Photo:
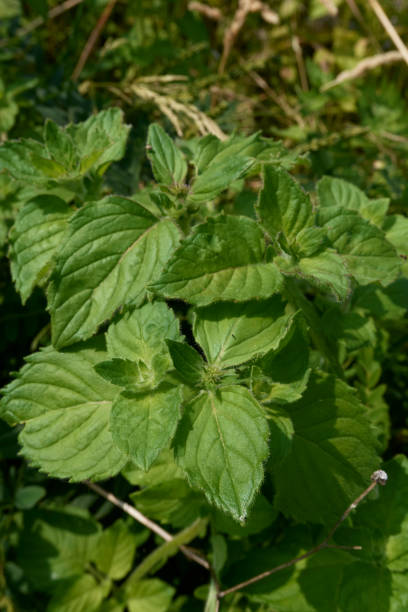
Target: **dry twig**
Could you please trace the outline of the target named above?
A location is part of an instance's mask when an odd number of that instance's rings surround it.
[[[258,0],[239,0],[238,8],[237,9],[230,25],[225,31],[223,45],[223,51],[218,70],[219,74],[223,74],[227,61],[235,40],[238,34],[242,28],[249,13],[260,12],[263,18],[267,23],[274,24],[279,23],[279,17],[275,12],[270,9],[268,5]]]
[[[344,82],[355,79],[363,75],[366,71],[374,69],[379,66],[403,60],[403,57],[399,51],[392,51],[380,54],[361,60],[354,68],[340,72],[335,79],[323,85],[320,90],[322,92],[332,88]]]
[[[366,496],[375,488],[377,484],[385,485],[388,479],[387,473],[382,470],[376,470],[371,476],[372,483],[351,503],[323,541],[314,548],[299,556],[270,570],[264,572],[256,576],[219,593],[219,597],[221,598],[230,593],[234,592],[261,580],[277,572],[285,569],[313,555],[317,552],[326,548],[338,548],[350,550],[361,550],[362,546],[353,546],[349,547],[333,545],[328,543],[341,524]]]
[[[102,12],[95,27],[91,33],[86,43],[75,68],[72,75],[72,79],[76,81],[81,73],[90,54],[106,23],[109,18],[112,11],[117,1],[118,0],[110,0]]]
[[[152,521],[132,506],[121,500],[95,483],[88,481],[84,481],[84,484],[97,493],[106,499],[111,503],[117,506],[134,519],[158,535],[165,541],[170,542],[173,540],[173,536],[159,525]],[[196,562],[210,571],[210,565],[207,560],[188,547],[182,545],[179,550],[188,558]]]
[[[213,20],[217,21],[221,20],[223,16],[221,10],[215,7],[211,7],[201,2],[195,1],[190,1],[187,8],[191,11],[196,11],[200,13],[206,17]]]
[[[377,0],[367,0],[372,9],[395,45],[401,54],[404,61],[408,64],[408,49],[400,37],[390,20]]]

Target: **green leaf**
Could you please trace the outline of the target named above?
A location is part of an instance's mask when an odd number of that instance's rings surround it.
[[[133,361],[116,358],[96,364],[95,369],[98,374],[113,384],[123,387],[127,387],[130,391],[144,391],[150,389],[154,389],[162,380],[168,368],[168,360],[165,355],[156,354],[152,356],[152,362],[147,365],[142,361]]]
[[[272,350],[261,359],[259,364],[263,371],[268,377],[267,391],[266,395],[261,397],[263,402],[269,402],[286,403],[295,401],[299,399],[304,391],[308,382],[310,373],[309,362],[309,347],[303,331],[299,323],[295,323],[277,350]]]
[[[135,551],[138,544],[141,539],[140,534],[144,538],[148,533],[145,529],[139,534],[132,532],[123,520],[119,519],[111,526],[103,531],[100,536],[93,552],[93,558],[99,570],[108,576],[113,580],[120,580],[126,576],[132,568]]]
[[[20,488],[16,491],[15,500],[16,507],[19,509],[24,510],[34,507],[40,499],[42,499],[46,494],[46,490],[44,487],[36,485],[28,485]]]
[[[88,573],[71,581],[69,585],[65,584],[55,592],[48,605],[47,612],[84,612],[97,612],[100,608],[103,599],[108,595],[110,588],[109,582],[99,583]]]
[[[248,517],[245,524],[239,524],[229,516],[218,510],[214,510],[212,521],[216,531],[240,538],[244,538],[258,533],[270,526],[276,520],[278,513],[262,494],[258,494],[255,500],[249,511]]]
[[[268,424],[262,409],[247,389],[239,386],[223,387],[217,392],[209,391],[201,394],[185,408],[185,449],[179,447],[180,459],[192,485],[201,488],[210,502],[240,521],[245,520],[248,510],[263,479],[263,462],[268,454]]]
[[[103,174],[110,163],[123,157],[127,138],[130,127],[123,124],[123,112],[116,108],[111,108],[91,117],[85,122],[60,128],[52,121],[47,122],[44,129],[45,146],[40,142],[30,139],[23,139],[19,141],[7,141],[0,149],[0,172],[4,170],[11,174],[16,180],[46,184],[50,179],[67,180],[79,178],[91,170],[95,170],[99,174]]]
[[[63,509],[59,508],[46,508],[30,510],[25,510],[23,527],[20,533],[16,550],[17,562],[23,570],[24,574],[35,588],[53,593],[59,583],[66,584],[66,580],[83,574],[86,566],[91,560],[94,548],[100,533],[100,525],[85,512],[71,506],[67,506]]]
[[[204,366],[204,362],[201,356],[194,348],[183,342],[178,342],[171,340],[167,340],[167,345],[169,349],[173,364],[180,376],[186,383],[191,385],[195,384],[199,384],[202,380]]]
[[[94,371],[94,365],[107,355],[94,344],[86,348],[72,352],[60,353],[48,348],[27,358],[27,363],[21,370],[18,377],[5,388],[5,396],[0,403],[0,415],[10,423],[26,423],[19,436],[23,454],[34,465],[53,476],[79,481],[87,478],[103,479],[118,473],[126,462],[126,458],[113,443],[110,428],[110,413],[112,404],[118,389],[104,380]]]
[[[147,155],[151,163],[154,176],[157,181],[169,185],[181,185],[185,177],[187,170],[187,165],[183,155],[179,149],[177,149],[172,140],[158,124],[149,125],[147,145]]]
[[[55,123],[55,122],[48,119],[45,124],[44,131],[44,139],[49,158],[56,160],[66,169],[70,171],[74,170],[78,160],[73,139],[67,131]]]
[[[209,363],[221,368],[225,368],[241,364],[257,355],[261,355],[277,347],[287,332],[292,322],[292,315],[286,314],[284,305],[279,295],[267,300],[243,304],[229,303],[220,303],[196,310],[193,332],[197,341],[203,349]]]
[[[114,443],[139,467],[147,471],[160,452],[170,441],[174,435],[180,415],[180,406],[182,398],[180,388],[163,386],[154,391],[138,394],[127,391],[122,392],[114,402],[111,414],[111,429]]]
[[[133,308],[127,311],[118,319],[111,323],[106,334],[107,349],[110,356],[136,361],[141,360],[148,365],[152,364],[154,356],[158,354],[168,355],[167,346],[165,340],[169,339],[177,341],[181,339],[178,320],[171,309],[163,302],[147,303],[140,308]],[[172,360],[168,356],[169,368]]]
[[[400,269],[400,261],[393,246],[387,241],[382,231],[362,218],[355,211],[345,210],[337,205],[319,209],[318,216],[319,224],[325,228],[329,239],[332,245],[342,257],[349,271],[360,284],[365,285],[371,282],[378,281],[385,286],[391,283],[398,276]]]
[[[64,201],[55,196],[41,195],[26,203],[19,212],[10,234],[11,247],[10,254],[10,262],[12,277],[17,290],[21,295],[24,304],[37,284],[39,284],[42,278],[50,269],[55,252],[60,243],[72,210]]]
[[[83,174],[94,168],[99,174],[103,173],[111,162],[121,160],[124,154],[130,126],[123,123],[123,112],[118,108],[110,108],[92,116],[84,122],[74,125],[68,125],[65,129],[74,141],[79,158],[79,174]]]
[[[363,191],[354,185],[341,179],[325,176],[317,183],[317,191],[319,199],[319,203],[321,207],[337,206],[346,209],[355,211],[359,213],[361,217],[372,223],[381,227],[389,206],[389,199],[385,198],[374,200],[370,200]]]
[[[282,279],[280,273],[274,264],[265,262],[265,244],[262,231],[254,220],[244,217],[220,216],[196,227],[190,236],[186,238],[171,258],[159,280],[152,285],[155,290],[169,298],[179,298],[200,306],[219,300],[231,300],[244,301],[256,298],[260,299],[268,297],[280,290]],[[245,235],[245,242],[241,239]]]
[[[336,307],[332,307],[325,312],[322,318],[322,323],[328,337],[335,340],[339,339],[343,341],[348,349],[352,351],[357,350],[367,345],[376,346],[376,335],[377,331],[373,320],[363,315],[363,312],[342,312],[340,308]]]
[[[78,211],[70,220],[68,231],[59,251],[49,291],[49,306],[51,313],[52,339],[54,347],[59,348],[90,337],[102,322],[109,318],[120,305],[143,299],[148,284],[159,276],[165,263],[178,241],[179,231],[171,220],[160,220],[134,201],[119,197],[110,196],[98,202],[90,202]]]
[[[399,254],[408,255],[408,243],[407,239],[408,233],[408,218],[401,215],[393,215],[386,218],[383,227],[387,239],[396,249]]]
[[[127,607],[130,612],[166,612],[169,607],[175,591],[175,589],[166,583],[158,579],[152,579],[148,580],[143,580],[133,583],[127,594]]]
[[[292,250],[298,258],[315,256],[325,250],[329,243],[326,233],[322,228],[312,226],[314,227],[305,227],[299,232],[292,246]]]
[[[212,200],[223,191],[228,188],[231,183],[245,174],[255,162],[251,158],[242,156],[231,156],[216,164],[214,163],[210,164],[208,168],[194,180],[188,195],[188,201],[195,203],[207,202]]]
[[[348,273],[342,257],[332,250],[327,250],[312,257],[306,257],[299,260],[293,268],[293,274],[308,281],[319,288],[332,293],[337,299],[342,300],[346,299],[351,291],[350,275]]]
[[[283,248],[287,248],[294,244],[300,231],[313,225],[314,215],[309,197],[300,186],[285,170],[271,166],[264,166],[264,184],[263,189],[260,193],[257,209],[260,221],[272,240],[280,239],[283,243]]]
[[[167,470],[167,475],[162,469],[162,478],[157,478],[157,472],[154,465],[149,471],[144,473],[146,479],[143,483],[149,485],[134,493],[130,494],[130,496],[137,509],[151,518],[165,524],[170,524],[175,528],[185,527],[198,518],[203,512],[208,510],[204,497],[201,493],[192,490],[184,479],[182,478],[183,474],[176,478]],[[148,483],[152,474],[156,480]]]
[[[286,409],[293,422],[295,432],[290,453],[279,465],[272,469],[277,492],[276,499],[277,506],[281,511],[297,520],[328,524],[335,523],[350,503],[370,483],[370,475],[378,466],[379,460],[376,453],[376,442],[363,406],[359,402],[350,388],[344,383],[329,376],[323,378],[313,377],[302,399],[293,404],[287,404]]]

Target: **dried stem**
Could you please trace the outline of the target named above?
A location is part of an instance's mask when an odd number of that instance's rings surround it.
[[[299,37],[295,35],[292,38],[292,47],[295,54],[301,85],[302,89],[306,92],[309,88],[306,70],[301,46]]]
[[[84,484],[97,493],[102,496],[110,502],[120,508],[137,521],[161,537],[165,541],[170,542],[174,539],[172,535],[157,524],[152,521],[131,505],[121,500],[111,493],[96,484],[86,480]],[[193,561],[194,561],[210,571],[210,565],[207,560],[187,546],[180,546],[180,551],[188,558]]]
[[[399,51],[391,51],[380,54],[361,60],[353,69],[343,71],[337,75],[335,79],[323,85],[320,90],[323,92],[336,86],[344,82],[355,79],[363,75],[366,71],[374,69],[379,66],[400,61],[404,58]]]
[[[267,4],[262,2],[259,0],[239,0],[238,7],[229,26],[225,31],[223,45],[223,51],[218,70],[218,74],[223,74],[225,70],[226,64],[235,40],[238,34],[242,28],[249,13],[256,12],[260,12],[263,18],[267,23],[274,24],[279,23],[279,17],[275,12],[271,10]]]
[[[208,18],[219,22],[222,18],[222,13],[219,8],[209,6],[201,2],[195,1],[190,1],[187,8],[191,11],[196,11]]]
[[[367,0],[370,6],[375,13],[377,17],[395,45],[400,52],[404,61],[408,64],[408,50],[406,46],[400,37],[390,20],[377,0]]]
[[[72,75],[72,79],[76,81],[81,73],[97,41],[117,1],[118,0],[110,0],[102,12],[95,27],[91,33],[86,43],[75,68]]]
[[[348,516],[352,510],[356,508],[361,501],[375,488],[377,484],[385,485],[388,477],[386,473],[382,470],[378,470],[371,475],[372,482],[348,507],[323,541],[315,547],[300,556],[264,572],[247,580],[218,593],[220,598],[246,587],[263,579],[279,571],[286,569],[307,558],[313,555],[319,551],[326,548],[345,548],[335,545],[330,545],[329,542],[332,537],[341,524]],[[360,550],[361,546],[352,546],[351,550]]]

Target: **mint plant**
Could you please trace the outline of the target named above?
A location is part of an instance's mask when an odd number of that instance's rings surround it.
[[[61,128],[51,121],[46,122],[42,140],[6,141],[0,149],[0,169],[12,186],[27,185],[19,194],[19,208],[10,236],[10,266],[14,284],[24,303],[38,286],[45,291],[50,317],[50,344],[28,356],[25,364],[4,391],[0,415],[9,425],[22,425],[19,437],[22,455],[43,473],[75,482],[104,480],[120,473],[138,488],[132,495],[133,503],[150,517],[183,529],[200,517],[210,517],[213,532],[256,528],[250,520],[266,504],[268,514],[261,530],[277,511],[296,521],[332,526],[377,470],[389,435],[389,423],[379,389],[377,353],[388,340],[377,321],[378,304],[387,304],[406,289],[406,238],[408,221],[400,215],[387,215],[388,200],[369,198],[355,186],[337,178],[324,177],[309,194],[289,172],[298,160],[279,144],[255,135],[244,137],[235,135],[222,142],[213,135],[176,144],[156,123],[149,127],[147,150],[154,181],[130,197],[107,193],[104,175],[109,165],[123,156],[129,128],[117,108],[94,115],[84,123]],[[266,477],[273,488],[273,508],[260,491]],[[239,197],[248,182],[258,186],[239,207]],[[359,565],[348,552],[339,562]],[[301,547],[308,537],[300,528]]]

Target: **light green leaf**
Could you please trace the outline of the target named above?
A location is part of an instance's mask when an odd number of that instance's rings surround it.
[[[91,560],[94,548],[100,534],[100,525],[85,512],[71,506],[65,506],[65,508],[45,508],[30,510],[25,510],[23,527],[20,533],[16,550],[17,562],[23,570],[26,577],[35,588],[53,593],[60,582],[66,585],[66,580],[83,574],[86,566]]]
[[[271,525],[276,520],[278,513],[262,494],[258,494],[253,504],[249,510],[248,518],[244,524],[238,523],[229,516],[218,510],[213,511],[213,516],[212,521],[216,531],[240,538],[245,538],[251,535],[257,534]]]
[[[389,199],[385,198],[373,200],[370,200],[363,191],[351,183],[347,182],[342,179],[325,176],[317,183],[317,191],[319,199],[319,203],[321,207],[339,206],[344,209],[353,210],[359,213],[361,217],[378,226],[381,227],[389,206]]]
[[[276,497],[277,508],[299,521],[309,521],[315,523],[334,524],[354,498],[369,484],[371,474],[378,466],[379,459],[376,453],[376,442],[364,409],[350,388],[344,383],[329,376],[319,378],[315,376],[311,380],[302,398],[294,404],[288,404],[285,408],[292,420],[295,432],[290,453],[279,465],[272,468],[277,492]]]
[[[276,266],[265,261],[265,244],[263,234],[256,222],[246,217],[230,216],[218,216],[195,228],[192,234],[184,241],[171,258],[159,280],[151,286],[159,292],[169,298],[179,298],[200,306],[219,300],[231,300],[244,301],[256,298],[260,299],[268,297],[280,290],[282,278]]]
[[[49,158],[56,160],[66,169],[70,171],[74,170],[78,160],[73,139],[68,132],[54,122],[48,119],[45,124],[44,129],[44,139]]]
[[[144,394],[127,391],[122,392],[114,402],[111,414],[111,429],[114,443],[139,467],[147,471],[160,452],[170,441],[174,435],[180,415],[180,406],[182,398],[180,388],[163,386],[156,390]]]
[[[175,528],[185,527],[195,520],[203,513],[203,509],[208,510],[204,496],[200,493],[191,489],[181,473],[179,477],[174,478],[168,469],[167,474],[162,470],[162,476],[159,480],[156,469],[154,465],[148,472],[143,472],[145,479],[143,482],[149,485],[129,495],[137,509],[151,518],[151,519],[170,524]],[[155,482],[148,482],[153,472]]]
[[[163,302],[147,303],[140,308],[133,308],[127,311],[117,320],[112,322],[106,334],[107,349],[110,356],[136,361],[141,359],[148,365],[152,364],[154,356],[158,353],[168,355],[167,346],[165,340],[169,339],[177,341],[181,340],[178,320],[171,309]],[[169,368],[171,365],[171,360],[169,355]]]
[[[318,216],[319,224],[325,228],[329,239],[332,245],[342,257],[349,271],[360,284],[365,285],[371,282],[379,281],[382,285],[386,286],[396,279],[400,270],[400,261],[394,248],[386,239],[384,234],[381,230],[362,218],[353,211],[343,209],[337,205],[319,209]]]
[[[293,316],[285,313],[285,307],[280,297],[276,296],[268,300],[243,304],[229,303],[221,303],[198,309],[195,316],[193,331],[195,338],[203,349],[209,363],[220,368],[225,368],[241,364],[257,355],[263,354],[272,349],[276,349],[290,327]]]
[[[109,582],[98,583],[91,575],[86,574],[75,579],[68,585],[63,585],[56,591],[48,605],[47,612],[98,612],[103,599],[108,595],[110,588]]]
[[[109,318],[119,306],[143,298],[148,284],[159,276],[164,265],[179,239],[178,229],[171,220],[160,220],[134,201],[119,197],[110,196],[98,202],[90,202],[78,211],[70,220],[68,231],[59,251],[49,291],[53,346],[60,348],[91,336],[102,322]]]
[[[241,177],[250,169],[254,162],[252,158],[241,156],[229,156],[216,164],[213,163],[201,174],[194,180],[188,195],[188,201],[195,203],[207,202],[212,200],[230,185],[232,182]]]
[[[186,420],[184,424],[186,434],[185,449],[179,449],[182,465],[187,473],[192,485],[202,489],[210,502],[239,520],[243,521],[263,478],[263,462],[268,454],[268,424],[262,409],[247,389],[240,386],[223,387],[217,392],[210,391],[200,395],[187,406],[185,412]]]
[[[297,258],[308,257],[312,257],[322,252],[329,244],[326,232],[321,228],[313,226],[314,227],[305,227],[299,232],[292,246],[292,250]]]
[[[26,203],[19,212],[10,234],[11,247],[10,254],[10,261],[12,277],[17,290],[21,295],[24,304],[32,292],[34,287],[50,269],[54,254],[60,243],[72,210],[64,201],[55,196],[41,195]]]
[[[135,551],[137,546],[141,539],[140,534],[144,539],[147,534],[146,530],[138,534],[130,530],[126,523],[121,518],[111,526],[102,532],[93,551],[93,558],[99,570],[108,576],[113,580],[120,580],[125,577],[132,568]]]
[[[176,342],[172,340],[167,340],[167,344],[171,355],[174,367],[184,381],[188,384],[193,385],[201,382],[202,380],[204,365],[205,365],[203,360],[199,353],[191,346],[183,342]]]
[[[1,416],[11,423],[26,423],[19,436],[23,454],[34,465],[53,476],[79,481],[87,478],[103,479],[118,473],[127,459],[113,443],[109,425],[112,402],[117,394],[117,388],[98,376],[93,367],[97,362],[106,357],[106,353],[94,343],[87,348],[73,352],[60,353],[49,348],[29,356],[17,379],[8,385],[0,405]]]
[[[143,580],[133,583],[127,594],[127,605],[129,612],[166,612],[169,607],[175,591],[175,589],[166,583],[158,579],[152,579],[148,580]]]
[[[21,15],[22,12],[20,0],[0,0],[0,18],[3,19],[15,17]]]
[[[386,218],[383,227],[387,240],[394,246],[399,254],[408,255],[408,242],[407,238],[408,234],[408,218],[401,215],[391,215]]]
[[[187,171],[187,165],[183,155],[179,149],[177,149],[172,140],[158,124],[149,125],[147,145],[147,155],[152,165],[152,169],[156,180],[169,186],[182,184]]]
[[[257,208],[258,215],[263,226],[273,240],[280,239],[284,248],[290,247],[295,241],[300,231],[313,225],[314,215],[309,197],[300,186],[285,170],[271,166],[265,166],[264,173],[264,185],[259,197]]]
[[[320,288],[333,294],[338,300],[345,300],[351,291],[350,275],[348,273],[342,257],[332,250],[327,250],[312,257],[306,257],[299,260],[293,268],[293,272],[299,277],[309,281],[312,284]]]
[[[116,358],[96,364],[95,369],[98,374],[113,384],[123,387],[127,387],[130,391],[144,391],[150,389],[154,389],[162,380],[168,368],[168,360],[167,356],[158,353],[153,355],[151,362],[147,365],[142,361],[133,361]]]
[[[123,112],[118,108],[110,108],[88,118],[85,122],[73,125],[71,124],[66,127],[66,130],[69,135],[73,139],[79,160],[79,169],[80,175],[88,172],[91,168],[102,174],[110,163],[121,159],[125,152],[126,143],[130,126],[123,123]]]
[[[45,146],[40,142],[30,139],[23,139],[19,141],[7,141],[0,149],[0,171],[5,170],[11,174],[16,180],[46,184],[50,179],[69,180],[79,178],[91,170],[95,170],[99,175],[103,173],[111,162],[123,158],[129,127],[123,123],[123,112],[116,108],[112,108],[91,117],[85,122],[61,128],[51,121],[47,122],[44,129]]]

